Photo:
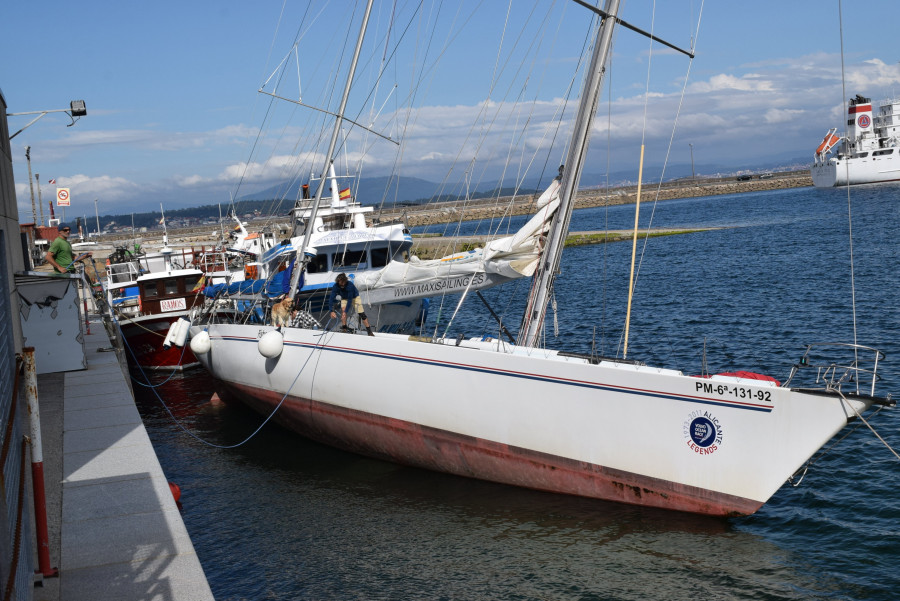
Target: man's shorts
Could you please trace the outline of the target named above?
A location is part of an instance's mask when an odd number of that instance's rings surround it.
[[[361,314],[364,312],[361,300],[361,298],[357,296],[352,301],[353,307],[357,313]],[[346,300],[342,300],[341,303],[342,310],[346,310],[347,302]]]

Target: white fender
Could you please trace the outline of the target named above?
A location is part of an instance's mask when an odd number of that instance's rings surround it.
[[[182,316],[176,322],[178,325],[178,329],[174,332],[172,343],[176,346],[180,348],[184,346],[189,330],[191,323],[186,317]]]
[[[209,352],[211,345],[211,341],[207,331],[205,329],[192,338],[189,345],[192,352],[196,355],[200,355]]]
[[[258,349],[261,355],[268,358],[273,358],[278,357],[282,353],[284,341],[282,333],[276,330],[272,330],[263,335],[258,342]]]

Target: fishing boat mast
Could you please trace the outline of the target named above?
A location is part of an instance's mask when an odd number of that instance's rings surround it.
[[[296,294],[301,274],[305,271],[309,258],[306,254],[313,229],[311,226],[314,222],[322,197],[326,179],[334,161],[334,152],[341,129],[343,118],[362,45],[374,0],[368,0],[364,13],[354,53],[351,62],[341,101],[336,116],[334,128],[328,149],[325,155],[326,160],[312,206],[301,246],[298,251],[297,263],[291,277],[289,297],[294,298]]]
[[[589,68],[589,76],[586,80],[578,107],[572,139],[565,163],[561,170],[561,179],[559,195],[560,203],[556,217],[549,232],[544,255],[534,276],[532,294],[525,312],[520,330],[519,344],[530,347],[537,346],[543,326],[547,306],[559,268],[562,252],[564,246],[591,132],[591,127],[596,113],[605,74],[605,67],[611,46],[613,33],[619,8],[619,0],[606,0],[604,15],[599,25],[594,50]]]

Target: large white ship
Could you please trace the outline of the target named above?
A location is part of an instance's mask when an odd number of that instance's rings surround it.
[[[878,107],[877,115],[873,115],[873,105],[870,98],[858,95],[849,101],[848,112],[847,133],[838,135],[835,127],[828,131],[816,151],[811,171],[812,180],[816,187],[824,187],[900,181],[900,99],[885,100]]]

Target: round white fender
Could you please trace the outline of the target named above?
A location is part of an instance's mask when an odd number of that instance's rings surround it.
[[[207,331],[203,330],[195,336],[190,339],[190,350],[196,355],[200,355],[209,352],[211,345],[211,341]]]
[[[258,349],[261,355],[267,358],[279,357],[283,349],[284,341],[282,333],[276,330],[272,330],[263,335],[258,342]]]

